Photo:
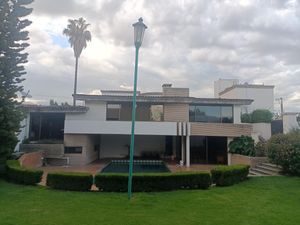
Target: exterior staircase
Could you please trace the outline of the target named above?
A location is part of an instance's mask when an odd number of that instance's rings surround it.
[[[269,163],[262,163],[260,164],[259,164],[255,167],[250,169],[249,174],[249,176],[276,176],[280,175],[281,168],[279,166]]]

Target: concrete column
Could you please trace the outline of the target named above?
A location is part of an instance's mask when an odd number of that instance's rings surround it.
[[[188,121],[186,124],[186,167],[190,167],[190,124]]]
[[[182,134],[181,139],[181,159],[183,162],[184,164],[185,162],[185,138]]]
[[[229,137],[227,139],[227,151],[228,155],[227,153],[228,156],[227,157],[228,165],[231,165],[231,153],[229,153],[229,148],[228,147],[229,143],[234,139]]]

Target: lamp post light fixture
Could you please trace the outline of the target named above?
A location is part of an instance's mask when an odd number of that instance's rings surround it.
[[[134,81],[133,97],[132,104],[132,119],[131,132],[130,153],[129,167],[128,186],[128,198],[131,199],[132,195],[132,181],[133,165],[134,147],[134,143],[135,123],[136,103],[137,80],[138,66],[138,60],[139,48],[141,47],[144,35],[145,29],[147,29],[147,26],[143,23],[143,19],[139,18],[138,22],[137,22],[133,24],[134,30],[134,42],[136,50],[135,53],[135,60]]]

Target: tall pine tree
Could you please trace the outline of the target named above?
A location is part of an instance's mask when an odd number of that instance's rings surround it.
[[[27,7],[34,0],[0,0],[0,166],[3,165],[4,160],[11,154],[17,142],[17,138],[16,135],[20,128],[20,122],[22,119],[22,114],[20,108],[20,103],[17,99],[17,93],[23,89],[21,83],[24,79],[22,76],[26,74],[24,65],[27,61],[28,54],[24,52],[25,48],[29,46],[27,42],[29,38],[28,36],[28,32],[23,29],[32,23],[28,19],[24,18],[32,12],[32,9]]]

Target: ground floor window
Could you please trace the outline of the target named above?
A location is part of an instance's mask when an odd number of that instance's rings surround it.
[[[66,154],[81,154],[82,152],[82,147],[80,146],[75,147],[71,146],[73,147],[65,147],[64,152]]]
[[[191,136],[190,139],[190,157],[191,163],[198,164],[202,163],[213,164],[227,164],[227,137],[216,137],[196,136]]]

